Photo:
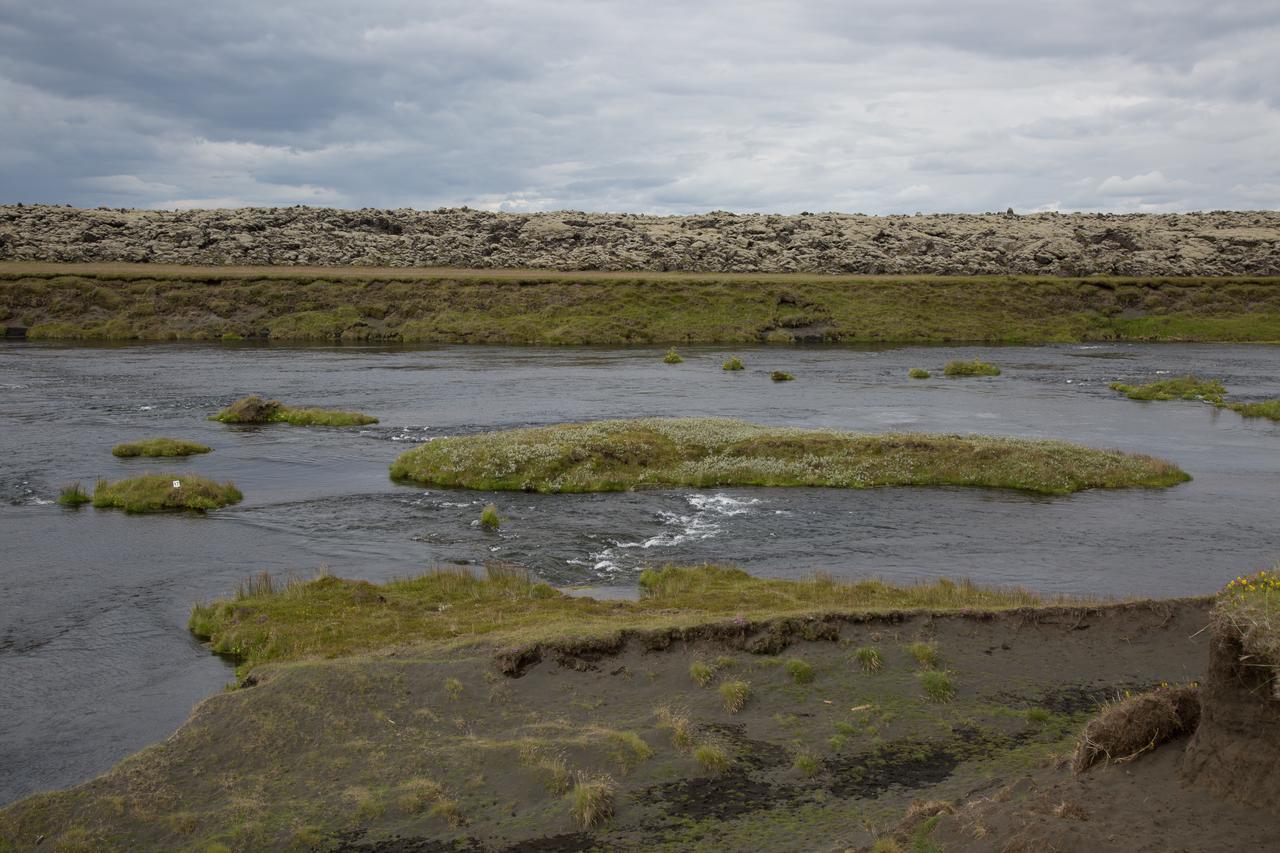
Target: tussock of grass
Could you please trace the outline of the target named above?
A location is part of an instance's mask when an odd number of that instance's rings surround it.
[[[704,687],[708,686],[715,676],[715,668],[711,665],[703,661],[694,661],[690,666],[690,678],[700,687]]]
[[[636,732],[626,731],[608,730],[603,733],[611,746],[611,756],[618,765],[623,774],[628,773],[637,765],[652,758],[655,752]]]
[[[725,361],[722,366],[722,369],[726,371],[740,371],[744,370],[744,365],[741,359],[737,356],[733,356]]]
[[[1219,594],[1213,617],[1222,635],[1238,637],[1244,652],[1250,656],[1256,665],[1270,668],[1273,699],[1280,700],[1280,567],[1236,578]]]
[[[123,458],[140,457],[181,457],[212,452],[211,448],[200,443],[163,437],[118,444],[111,450],[114,456]]]
[[[920,368],[910,368],[908,376],[913,379],[927,379],[932,377],[930,371]]]
[[[705,743],[694,749],[693,756],[700,767],[705,771],[718,774],[724,772],[730,764],[730,759],[726,751],[720,745]]]
[[[793,762],[793,768],[797,770],[806,777],[811,777],[815,775],[819,772],[821,765],[819,759],[809,751],[798,753]]]
[[[683,359],[674,348],[670,348],[666,353],[663,359],[664,363],[671,365],[672,364],[679,364],[683,362]]]
[[[596,492],[625,490],[645,486],[823,486],[857,488],[896,485],[958,485],[1016,489],[1061,495],[1088,488],[1167,487],[1190,478],[1171,463],[1148,456],[1086,448],[1062,442],[1001,437],[912,434],[859,434],[822,430],[768,427],[721,418],[648,419],[575,423],[438,439],[402,454],[391,467],[392,479],[435,487],[552,492]]]
[[[397,806],[401,812],[412,815],[421,813],[427,810],[434,804],[444,798],[444,789],[439,783],[433,780],[424,778],[415,778],[407,781],[400,786],[400,794],[397,799]]]
[[[654,710],[658,720],[658,728],[669,731],[672,744],[675,748],[683,751],[692,748],[694,741],[692,723],[685,713],[674,710],[668,706],[663,706]]]
[[[813,668],[810,664],[800,659],[789,659],[785,665],[785,670],[794,682],[798,684],[807,684],[812,682],[815,676]]]
[[[751,694],[750,682],[741,680],[724,681],[719,687],[719,691],[725,710],[732,714],[740,712],[745,706]]]
[[[210,420],[233,424],[252,424],[285,423],[297,426],[317,426],[344,427],[374,424],[379,422],[377,418],[357,412],[321,409],[306,409],[289,407],[275,400],[266,400],[254,394],[232,404],[217,414],[210,416]]]
[[[1112,389],[1125,394],[1130,399],[1144,401],[1165,401],[1178,399],[1189,400],[1202,400],[1221,407],[1226,390],[1220,381],[1199,378],[1193,375],[1186,375],[1135,386],[1117,382],[1110,385]]]
[[[113,482],[99,480],[91,500],[95,508],[119,508],[132,513],[193,510],[198,511],[210,510],[236,503],[243,499],[242,493],[229,481],[221,484],[205,478],[189,474],[149,474]],[[175,482],[181,483],[179,487],[174,487]]]
[[[771,379],[775,382],[793,381],[795,377],[790,373],[784,371],[776,370],[771,373]]]
[[[501,525],[501,520],[497,509],[494,504],[488,504],[483,509],[481,513],[480,520],[481,527],[486,530],[495,531],[499,529]]]
[[[1072,767],[1075,772],[1081,772],[1099,762],[1127,761],[1165,742],[1195,729],[1200,717],[1199,688],[1194,685],[1164,686],[1149,692],[1122,698],[1106,705],[1086,726],[1079,737],[1072,759]]]
[[[596,826],[609,819],[613,815],[616,786],[613,780],[607,776],[589,776],[582,774],[569,794],[571,814],[582,827],[589,828]]]
[[[971,361],[962,361],[954,360],[947,363],[944,369],[944,375],[951,377],[978,376],[1001,376],[1001,369],[996,365],[984,362],[978,359]]]
[[[338,656],[416,641],[455,644],[489,638],[491,642],[518,645],[561,637],[605,637],[625,628],[649,629],[700,624],[729,617],[761,620],[821,612],[869,612],[919,608],[932,610],[993,609],[1042,605],[1051,601],[1023,589],[986,589],[965,581],[896,586],[877,580],[839,581],[825,575],[798,581],[756,578],[738,568],[710,566],[647,569],[640,578],[641,600],[632,602],[601,601],[562,594],[513,567],[493,563],[481,578],[464,569],[440,569],[417,577],[376,584],[327,576],[286,586],[260,596],[195,606],[188,625],[198,637],[208,639],[216,652],[242,657],[245,671],[268,660]]]
[[[78,480],[63,487],[60,491],[57,502],[64,507],[75,508],[92,501],[92,499],[84,489]]]
[[[921,686],[929,700],[936,703],[943,703],[950,702],[955,696],[955,687],[948,673],[937,670],[927,670],[918,674]]]
[[[863,671],[871,673],[878,672],[883,668],[883,656],[877,648],[864,646],[855,649],[853,656]]]
[[[907,645],[906,650],[915,660],[918,666],[926,669],[934,667],[938,664],[939,656],[936,644],[922,641]]]

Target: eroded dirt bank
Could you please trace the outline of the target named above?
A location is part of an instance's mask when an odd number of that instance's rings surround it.
[[[251,673],[254,686],[210,698],[174,736],[77,789],[25,799],[0,812],[0,846],[18,850],[79,844],[87,849],[686,850],[710,845],[727,850],[857,849],[886,834],[914,798],[962,801],[1005,784],[1069,751],[1076,730],[1100,702],[1124,690],[1200,677],[1205,659],[1207,600],[1186,600],[1081,608],[1039,608],[1006,612],[819,617],[759,623],[731,619],[705,628],[631,632],[607,639],[425,656],[410,649],[369,657],[261,666]],[[616,786],[611,820],[586,828],[572,816],[571,785],[608,775]],[[737,681],[749,685],[740,709],[731,708],[721,690]],[[881,656],[878,669],[864,665],[869,647]],[[695,662],[710,671],[701,685]]]
[[[1110,215],[1096,214],[946,214],[886,217],[827,213],[790,216],[718,212],[678,217],[562,212],[539,214],[490,213],[465,209],[351,211],[308,207],[181,211],[149,211],[13,205],[0,207],[0,260],[105,261],[194,264],[421,266],[579,270],[649,270],[973,275],[1014,274],[1168,276],[1280,275],[1280,211]]]

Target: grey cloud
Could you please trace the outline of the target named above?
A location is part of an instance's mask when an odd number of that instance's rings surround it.
[[[1255,189],[1280,185],[1280,107],[1276,92],[1280,7],[1271,2],[1055,3],[925,0],[682,3],[552,0],[449,2],[303,0],[210,0],[198,5],[143,0],[0,2],[0,200],[155,206],[313,203],[346,206],[458,205],[525,210],[558,208],[685,212],[718,208],[788,212],[835,209],[883,212],[1041,208],[1122,210],[1264,206],[1276,197]],[[1115,184],[1154,173],[1165,182]]]

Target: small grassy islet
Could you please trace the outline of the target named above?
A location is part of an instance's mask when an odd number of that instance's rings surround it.
[[[734,355],[723,363],[722,368],[725,371],[740,371],[744,370],[744,365],[740,358]]]
[[[212,452],[208,445],[185,440],[161,437],[117,444],[111,451],[114,456],[122,458],[145,457],[182,457]]]
[[[1148,456],[1086,448],[1061,442],[1003,437],[917,434],[854,434],[825,430],[767,427],[729,419],[705,418],[646,419],[597,421],[441,438],[402,454],[390,468],[393,480],[433,487],[573,493],[619,491],[649,486],[822,486],[852,488],[883,486],[974,486],[1016,489],[1048,494],[1064,494],[1090,488],[1167,487],[1190,479],[1174,464]]]
[[[1124,393],[1129,399],[1143,401],[1197,400],[1209,403],[1217,408],[1226,408],[1248,418],[1264,418],[1280,421],[1280,399],[1255,402],[1226,402],[1227,390],[1219,380],[1207,379],[1188,374],[1184,376],[1158,380],[1139,385],[1116,382],[1108,386],[1113,390]]]
[[[931,378],[931,372],[922,368],[911,368],[908,373],[909,377],[913,379],[926,379]]]
[[[86,503],[90,503],[92,499],[78,480],[63,487],[60,491],[57,503],[65,507],[76,508]]]
[[[276,400],[266,400],[254,394],[235,402],[208,419],[224,423],[250,425],[274,423],[285,423],[297,426],[314,426],[345,427],[375,424],[379,422],[376,417],[357,412],[325,409],[288,407]]]
[[[112,482],[100,478],[91,497],[94,508],[119,508],[131,513],[178,511],[206,511],[237,503],[243,499],[243,495],[230,481],[223,483],[191,474],[154,473]]]
[[[947,363],[944,369],[944,375],[951,377],[982,376],[1001,376],[1001,369],[996,365],[984,362],[978,359],[971,361],[964,361],[954,360]]]

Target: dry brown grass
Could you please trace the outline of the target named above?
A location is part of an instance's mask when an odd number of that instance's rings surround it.
[[[1164,686],[1146,693],[1124,697],[1107,705],[1088,723],[1078,739],[1072,762],[1072,769],[1079,773],[1100,762],[1120,762],[1129,761],[1171,739],[1194,731],[1200,716],[1199,688],[1195,685]]]

